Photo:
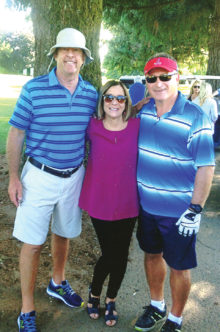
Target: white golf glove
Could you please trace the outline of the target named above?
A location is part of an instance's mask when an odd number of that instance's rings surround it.
[[[181,215],[181,216],[177,222],[176,225],[179,226],[178,229],[179,234],[185,236],[191,236],[198,233],[200,226],[201,217],[201,213],[197,213],[188,209]]]

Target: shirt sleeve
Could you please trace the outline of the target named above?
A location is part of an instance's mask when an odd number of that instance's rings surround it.
[[[25,130],[29,128],[32,119],[33,113],[33,109],[31,97],[26,84],[22,89],[21,93],[18,99],[11,118],[9,121],[9,124],[19,129]]]
[[[190,152],[195,163],[195,167],[206,166],[215,166],[215,159],[213,142],[212,131],[211,125],[207,115],[199,111],[192,124],[189,137],[187,146]]]

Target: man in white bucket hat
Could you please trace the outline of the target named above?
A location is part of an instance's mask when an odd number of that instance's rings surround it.
[[[79,295],[74,292],[65,277],[65,267],[68,255],[69,239],[78,236],[81,232],[81,211],[78,206],[78,201],[85,170],[82,163],[84,157],[85,133],[90,119],[96,108],[97,98],[97,92],[91,84],[83,80],[79,73],[83,63],[87,64],[93,60],[90,51],[85,45],[85,36],[79,31],[68,27],[59,32],[56,43],[51,49],[49,53],[55,60],[57,64],[49,74],[37,77],[26,83],[22,90],[9,124],[12,126],[9,133],[7,147],[10,180],[8,189],[10,198],[17,208],[13,236],[23,242],[20,257],[22,304],[21,313],[18,318],[19,331],[26,332],[33,332],[37,331],[35,318],[34,289],[41,249],[46,239],[51,218],[53,269],[52,278],[47,288],[47,294],[61,300],[70,307],[82,307],[83,301]],[[26,143],[25,153],[27,157],[20,179],[18,170],[24,139]]]
[[[88,64],[93,61],[90,50],[85,46],[86,44],[86,40],[83,34],[79,31],[75,29],[71,28],[65,28],[58,33],[55,45],[51,47],[50,52],[49,50],[48,56],[53,56],[57,49],[60,48],[69,48],[69,47],[82,49],[86,57],[85,60],[85,64]]]

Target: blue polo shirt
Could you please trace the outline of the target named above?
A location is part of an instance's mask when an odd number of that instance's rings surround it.
[[[19,129],[26,131],[26,147],[25,152],[27,156],[31,156],[40,162],[52,167],[62,169],[74,167],[78,166],[82,161],[84,157],[85,143],[85,134],[90,119],[96,108],[98,94],[94,87],[88,82],[84,81],[80,75],[77,87],[73,95],[64,87],[59,82],[56,76],[56,67],[47,75],[36,77],[25,84],[19,97],[9,124]]]
[[[145,211],[155,215],[178,217],[188,208],[193,193],[195,176],[198,167],[210,165],[215,165],[214,151],[211,127],[208,118],[201,109],[201,108],[189,101],[179,92],[177,100],[171,110],[163,115],[158,119],[155,104],[153,99],[143,107],[140,113],[139,151],[137,174],[138,187],[141,206]]]

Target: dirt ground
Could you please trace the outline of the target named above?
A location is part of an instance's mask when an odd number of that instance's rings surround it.
[[[17,317],[20,311],[21,302],[19,272],[18,267],[18,258],[21,246],[21,243],[12,237],[12,232],[15,213],[15,208],[10,202],[7,194],[8,178],[8,172],[5,157],[1,155],[0,162],[0,225],[1,229],[0,240],[0,332],[13,332],[18,330],[16,322]],[[47,241],[44,246],[41,257],[40,266],[37,281],[35,297],[38,316],[37,317],[37,324],[41,327],[41,331],[50,332],[83,331],[81,332],[95,331],[104,332],[109,329],[100,321],[92,325],[86,314],[85,310],[80,309],[77,314],[62,304],[48,298],[45,290],[50,279],[52,264],[50,250],[50,242],[51,234],[49,234]],[[94,264],[100,252],[96,237],[88,216],[84,213],[83,218],[83,230],[81,236],[70,242],[70,252],[66,272],[66,276],[73,287],[86,301],[88,294],[88,286],[90,282]],[[210,276],[203,275],[209,272],[206,267],[207,263],[206,259],[213,261],[219,256],[218,245],[214,256],[215,251],[208,253],[212,248],[214,239],[218,234],[219,225],[220,173],[220,148],[216,153],[216,170],[211,192],[205,208],[204,217],[209,219],[213,222],[203,222],[203,229],[198,240],[198,244],[200,256],[200,268],[197,269],[199,275],[198,280],[200,281],[202,274],[202,280],[209,280]],[[120,324],[113,330],[121,332],[132,331],[135,319],[135,312],[140,308],[143,303],[142,292],[139,292],[136,299],[130,293],[136,294],[136,290],[142,287],[140,284],[146,278],[141,276],[140,266],[142,266],[142,258],[135,258],[128,268],[129,272],[126,275],[125,281],[121,293],[121,301],[128,301],[126,306],[121,307],[121,316]],[[217,326],[219,306],[218,300],[213,297],[214,305],[211,297],[208,301],[204,301],[205,310],[200,303],[200,313],[211,311],[210,317],[214,317],[213,326]],[[186,312],[186,326],[183,331],[208,331],[207,326],[210,322],[204,325],[208,318],[202,320],[204,326],[200,326],[200,319],[193,329],[191,323],[191,318],[187,318],[187,309]],[[214,279],[213,284],[217,291],[218,287],[219,281],[218,267],[215,272],[211,272]],[[189,302],[189,312],[193,311],[197,318],[194,294]],[[219,328],[213,327],[209,332],[217,332]],[[199,286],[201,292],[201,282],[198,282]],[[138,268],[133,264],[138,262]],[[203,254],[203,246],[206,250]],[[194,287],[197,285],[194,280]],[[132,292],[135,286],[135,293]],[[219,238],[214,240],[219,242]],[[210,269],[214,267],[210,264]],[[138,281],[134,279],[139,277]]]
[[[0,226],[1,230],[0,237],[0,298],[0,331],[16,331],[8,321],[7,317],[15,316],[14,327],[16,326],[16,318],[20,308],[20,283],[18,265],[18,258],[21,246],[21,243],[12,237],[12,233],[15,213],[16,210],[12,203],[10,203],[7,192],[8,180],[8,171],[5,156],[1,156],[0,165]],[[83,218],[83,230],[80,236],[74,240],[70,241],[70,246],[69,257],[66,272],[66,276],[68,280],[80,294],[87,292],[96,258],[99,253],[99,248],[94,231],[91,224],[88,216],[84,213]],[[42,251],[36,289],[36,295],[44,293],[50,278],[52,263],[50,251],[50,243],[51,235],[50,233]],[[42,308],[38,308],[39,311],[44,311],[44,302]],[[9,324],[7,329],[7,324]]]

